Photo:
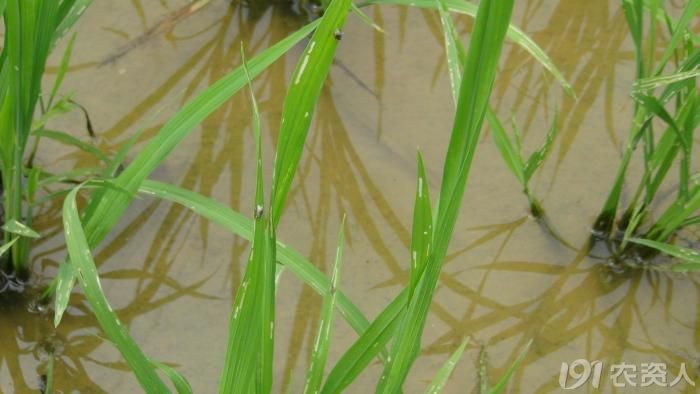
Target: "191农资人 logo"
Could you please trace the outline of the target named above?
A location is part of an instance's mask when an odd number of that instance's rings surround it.
[[[674,379],[669,381],[669,374],[665,363],[643,363],[639,365],[624,362],[617,364],[611,364],[609,371],[609,378],[614,387],[648,387],[652,386],[663,387],[674,387],[684,379],[688,385],[695,387],[695,382],[688,376],[685,363],[681,363],[678,374],[670,376]],[[599,388],[604,368],[603,362],[598,360],[590,361],[583,359],[578,359],[569,364],[565,362],[560,367],[559,384],[561,388],[568,390],[580,388],[589,381],[593,388]]]

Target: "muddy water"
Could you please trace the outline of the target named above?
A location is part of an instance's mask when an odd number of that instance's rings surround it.
[[[485,345],[493,383],[532,339],[532,348],[511,382],[511,392],[558,392],[560,364],[582,358],[605,362],[600,391],[614,392],[607,369],[614,363],[666,363],[672,380],[684,361],[693,381],[698,378],[698,284],[695,278],[647,271],[622,279],[603,269],[604,251],[585,252],[589,228],[610,187],[632,110],[628,94],[632,81],[633,53],[622,12],[614,1],[594,0],[584,2],[531,0],[518,3],[513,20],[547,51],[573,84],[579,99],[569,99],[537,63],[515,45],[506,45],[492,103],[503,117],[514,116],[523,132],[525,150],[537,147],[557,110],[561,131],[552,154],[532,181],[560,240],[527,215],[527,203],[487,134],[479,146],[458,224],[426,329],[421,354],[406,385],[406,393],[420,392],[464,336],[473,338],[445,392],[475,392],[480,348]],[[386,32],[374,32],[356,18],[350,18],[329,80],[322,95],[279,236],[327,272],[333,259],[335,236],[342,214],[347,214],[347,248],[340,288],[370,317],[375,316],[406,283],[416,148],[424,154],[431,190],[435,196],[453,114],[439,24],[435,13],[392,7],[370,8],[368,13]],[[220,0],[139,40],[167,15],[185,5],[185,1],[137,1],[95,2],[78,25],[75,55],[64,88],[89,109],[101,148],[113,153],[142,127],[138,148],[191,96],[239,64],[239,41],[255,54],[292,32],[302,21],[280,6],[249,10]],[[177,206],[144,198],[136,200],[111,237],[96,252],[104,289],[115,310],[148,355],[176,367],[189,378],[196,392],[215,392],[223,358],[230,307],[247,255],[247,243]],[[52,329],[51,316],[17,307],[0,313],[0,392],[35,391],[47,367],[47,350],[54,349],[56,386],[63,392],[139,392],[138,385],[117,352],[103,337],[83,296],[77,291],[60,327]],[[250,128],[250,102],[242,93],[211,115],[152,176],[203,193],[246,213],[252,210],[254,144]],[[319,315],[319,297],[287,272],[279,289],[274,392],[300,392]],[[285,88],[300,50],[299,46],[257,79],[254,86],[262,111],[267,164],[271,162]],[[37,226],[47,237],[34,246],[35,283],[48,282],[65,253],[60,232],[60,201],[41,208]],[[46,143],[39,154],[41,164],[51,168],[98,165],[81,152]],[[336,325],[330,363],[355,339],[351,329],[341,321]],[[82,117],[71,113],[51,125],[87,138]],[[382,369],[374,363],[347,392],[369,392]],[[459,17],[456,22],[466,41],[471,24],[469,18]],[[673,391],[694,391],[681,382]]]

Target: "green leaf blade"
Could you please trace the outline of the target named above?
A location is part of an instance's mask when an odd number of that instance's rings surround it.
[[[575,93],[572,86],[567,80],[542,48],[537,45],[531,38],[520,29],[513,25],[509,25],[507,33],[507,37],[516,44],[520,46],[541,64],[556,80],[568,95],[572,97],[576,97]],[[361,4],[360,7],[373,4],[384,5],[398,5],[431,9],[437,8],[436,0],[368,0]],[[463,0],[443,0],[449,10],[474,17],[477,13],[477,5],[471,3]]]
[[[419,152],[417,155],[417,182],[413,217],[411,247],[411,269],[409,283],[409,299],[412,296],[424,272],[430,253],[433,234],[433,221],[429,191],[428,182],[422,157]]]
[[[276,227],[281,217],[282,210],[302,153],[307,134],[321,89],[329,72],[338,43],[337,32],[341,32],[351,5],[351,0],[333,0],[325,11],[320,24],[307,45],[292,77],[292,81],[284,100],[279,136],[275,158],[271,204],[271,215],[273,226]]]
[[[466,347],[469,342],[469,338],[467,336],[462,342],[458,348],[453,353],[445,364],[440,369],[427,389],[425,394],[441,394],[447,382],[463,353]]]
[[[30,228],[29,226],[14,219],[10,219],[2,226],[2,230],[9,233],[17,235],[21,237],[36,239],[40,238],[41,236],[38,232]]]
[[[320,392],[325,367],[329,351],[330,341],[334,318],[334,314],[337,297],[337,292],[338,284],[342,262],[344,238],[344,228],[345,218],[343,218],[337,237],[336,248],[336,256],[332,276],[331,283],[323,300],[321,319],[312,357],[311,364],[307,374],[307,378],[304,393],[307,394],[315,394]]]
[[[480,3],[466,60],[455,119],[444,167],[443,176],[433,239],[433,246],[424,276],[411,300],[393,341],[389,362],[386,366],[377,388],[377,393],[393,393],[399,391],[420,349],[421,338],[448,245],[452,235],[466,184],[467,178],[486,111],[504,39],[508,28],[514,1],[495,1],[487,0]]]
[[[700,269],[700,252],[693,249],[679,247],[668,243],[645,239],[637,238],[630,238],[630,241],[642,245],[655,249],[669,255],[686,261],[687,263],[676,264],[672,266],[672,271],[681,272],[695,271]]]
[[[95,316],[102,329],[121,353],[136,376],[143,389],[147,392],[168,392],[167,387],[155,372],[150,362],[122,325],[103,294],[98,275],[78,212],[76,201],[76,196],[80,188],[76,187],[68,195],[64,201],[63,210],[63,220],[66,244],[71,261],[75,266],[77,277]]]
[[[148,176],[189,133],[199,123],[246,84],[246,78],[243,68],[239,67],[203,91],[187,104],[163,126],[159,132],[136,157],[119,176],[115,183],[132,194],[136,192],[141,184]],[[113,190],[105,189],[94,192],[99,198],[92,199],[84,214],[85,227],[89,245],[94,248],[115,225],[131,201],[130,195]],[[317,27],[319,20],[305,26],[253,58],[248,63],[251,76],[255,77]],[[59,316],[64,312],[56,306]]]
[[[526,187],[527,181],[525,165],[519,151],[514,146],[507,134],[502,124],[493,111],[489,108],[486,113],[486,118],[489,123],[492,137],[507,166],[523,187]]]
[[[262,155],[260,121],[259,113],[244,53],[241,46],[242,65],[247,81],[253,108],[253,128],[256,145],[256,182],[254,207],[253,236],[248,264],[246,268],[242,285],[236,295],[229,331],[227,351],[220,386],[220,393],[244,393],[252,387],[257,387],[260,392],[266,393],[270,391],[272,380],[272,361],[274,330],[274,298],[275,278],[274,237],[264,212],[264,191],[262,169]]]

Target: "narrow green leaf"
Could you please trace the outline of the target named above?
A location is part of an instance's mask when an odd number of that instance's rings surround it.
[[[694,249],[680,247],[670,244],[646,239],[632,238],[629,241],[655,249],[666,254],[686,261],[687,263],[676,264],[672,266],[672,271],[681,272],[695,271],[700,269],[700,252]]]
[[[28,93],[29,102],[28,110],[33,110],[40,94],[42,79],[44,73],[46,60],[51,49],[52,49],[51,42],[57,24],[58,2],[53,1],[38,2],[33,30],[33,52],[29,55],[33,58],[27,62],[31,69],[31,81]],[[27,113],[27,122],[30,123],[34,113]],[[22,3],[22,8],[27,7],[26,1]],[[31,52],[24,51],[25,56]],[[26,19],[21,22],[26,25]]]
[[[253,128],[256,140],[257,162],[256,204],[254,214],[255,220],[267,218],[266,227],[263,232],[265,238],[263,246],[264,255],[260,262],[260,272],[258,281],[261,288],[260,299],[261,305],[252,307],[254,311],[259,311],[261,332],[260,361],[260,368],[258,372],[258,388],[261,392],[266,393],[271,391],[273,367],[274,345],[276,270],[276,236],[272,227],[270,218],[259,211],[260,208],[265,206],[263,177],[261,127],[258,105],[254,93],[251,79],[241,44],[241,56],[253,107]]]
[[[521,47],[538,61],[555,79],[570,96],[575,97],[574,91],[571,85],[541,47],[540,47],[526,34],[514,25],[509,25],[506,37]],[[374,4],[381,5],[399,5],[432,9],[436,9],[437,5],[435,0],[368,0],[358,5],[361,7]],[[477,6],[469,2],[462,0],[443,0],[450,11],[456,12],[474,17],[477,12]]]
[[[234,211],[227,206],[194,192],[171,185],[151,180],[145,180],[138,192],[179,204],[191,210],[201,216],[250,241],[253,237],[253,227],[252,220]],[[289,270],[320,294],[324,294],[329,286],[329,281],[321,271],[297,252],[278,240],[276,257]],[[370,324],[360,311],[343,293],[338,291],[337,307],[348,323],[354,330],[360,333],[364,332]]]
[[[330,286],[324,296],[321,315],[321,321],[315,343],[310,367],[308,371],[304,393],[309,394],[315,394],[320,392],[321,385],[330,345],[330,341],[334,318],[335,307],[337,296],[337,290],[340,270],[342,263],[345,218],[343,216],[337,238],[336,255],[332,277]]]
[[[636,70],[636,77],[640,78],[645,75],[644,68],[644,57],[642,39],[643,41],[643,26],[642,1],[636,0],[622,0],[622,9],[628,25],[634,45]]]
[[[431,245],[433,233],[433,222],[430,204],[429,187],[423,161],[419,151],[417,154],[417,183],[413,216],[411,247],[411,272],[409,282],[409,298],[411,298],[419,282],[423,275],[431,249]]]
[[[56,41],[66,34],[71,27],[75,24],[92,2],[94,0],[71,0],[69,1],[63,1],[59,10],[59,16],[60,22],[55,30],[55,33],[52,38],[53,42]]]
[[[2,226],[2,230],[6,231],[6,232],[21,236],[21,237],[37,239],[42,236],[37,232],[26,225],[14,219],[10,219]]]
[[[337,32],[341,31],[350,8],[351,0],[333,0],[325,11],[320,24],[308,43],[296,68],[284,102],[278,142],[275,157],[271,203],[271,215],[273,227],[276,227],[281,217],[282,210],[302,153],[306,137],[321,90],[332,63],[336,48],[338,44]]]
[[[16,238],[13,238],[8,242],[4,244],[0,245],[0,257],[4,255],[15,243],[18,239],[18,237],[14,237]]]
[[[33,131],[43,128],[47,124],[49,120],[57,116],[73,111],[77,106],[71,99],[71,95],[67,95],[62,97],[52,106],[44,113],[39,117],[32,122],[31,127]]]
[[[54,326],[57,328],[69,303],[71,293],[76,280],[72,264],[68,261],[64,261],[60,263],[56,279],[55,299]]]
[[[507,166],[519,181],[523,187],[526,187],[528,179],[525,174],[525,165],[519,151],[515,148],[501,123],[493,111],[490,108],[486,113],[486,117],[491,127],[491,132],[493,139]]]
[[[64,202],[63,209],[63,220],[65,239],[71,263],[75,265],[76,275],[94,314],[100,326],[120,352],[136,376],[142,388],[147,392],[168,392],[167,387],[158,376],[147,358],[122,325],[103,294],[99,278],[78,212],[76,196],[81,187],[76,187],[69,193]]]
[[[463,340],[461,344],[454,352],[445,364],[441,368],[436,375],[426,391],[426,394],[439,394],[443,392],[444,387],[452,373],[463,353],[469,341],[468,337]]]
[[[25,197],[30,204],[33,202],[39,185],[39,179],[41,175],[41,170],[37,167],[33,167],[29,169],[27,177]],[[31,218],[31,215],[27,216]]]
[[[694,69],[694,70],[678,72],[668,75],[644,78],[636,80],[633,84],[633,94],[640,94],[664,86],[700,76],[700,69]]]
[[[628,242],[641,222],[642,218],[644,217],[646,204],[635,204],[631,210],[631,214],[624,232],[623,239],[620,245],[620,249],[624,250]]]
[[[639,141],[644,134],[651,121],[651,117],[646,117],[646,113],[642,110],[637,110],[633,122],[633,128],[630,133],[620,164],[616,173],[614,184],[606,199],[602,209],[595,221],[593,227],[593,232],[598,236],[608,236],[612,231],[613,226],[617,214],[628,167],[633,154]]]
[[[693,216],[700,208],[700,185],[695,185],[688,193],[687,198],[674,201],[662,214],[657,220],[653,227],[644,235],[646,239],[662,242],[667,240],[683,223],[687,219]]]
[[[656,75],[660,75],[667,63],[671,58],[689,30],[690,23],[700,12],[700,0],[690,0],[686,5],[680,18],[673,28],[673,33],[668,43],[666,44],[664,52],[661,59],[658,64],[654,74]]]
[[[115,183],[134,194],[141,184],[148,176],[189,133],[198,124],[247,83],[243,68],[239,67],[203,91],[176,113],[118,177]],[[92,198],[84,213],[85,226],[89,245],[96,246],[115,225],[131,201],[130,197],[122,193],[106,189],[101,192],[98,188],[97,194],[98,198]],[[248,64],[251,76],[256,76],[317,27],[319,20],[305,26],[250,60]],[[57,305],[57,311],[60,316],[63,311],[59,310]]]
[[[445,52],[446,52],[447,66],[450,78],[450,83],[454,104],[457,104],[461,82],[464,58],[465,54],[455,27],[444,0],[435,0],[443,29]]]
[[[680,130],[672,116],[668,113],[659,100],[655,97],[643,94],[640,94],[633,96],[648,112],[655,115],[664,121],[678,136],[678,140],[685,151],[689,149],[690,142],[686,141],[685,137]]]
[[[382,27],[373,22],[371,18],[367,15],[359,8],[353,3],[351,3],[351,9],[358,17],[358,18],[372,28],[376,30],[381,33],[385,33]]]
[[[420,349],[421,338],[439,276],[459,211],[469,171],[487,108],[505,35],[508,28],[514,1],[487,0],[480,3],[466,60],[454,124],[445,161],[432,247],[425,274],[421,279],[417,290],[411,298],[406,313],[401,322],[393,339],[389,362],[385,366],[384,372],[377,387],[377,392],[386,393],[394,393],[399,391]]]
[[[191,386],[185,377],[181,374],[171,367],[162,363],[152,360],[150,360],[153,366],[161,371],[166,374],[173,384],[178,394],[189,394],[193,392]]]
[[[493,130],[492,135],[499,150],[507,165],[521,184],[530,202],[530,209],[535,217],[541,217],[544,213],[539,203],[532,195],[527,184],[534,171],[539,164],[538,159],[542,160],[554,136],[552,130],[548,136],[544,147],[534,153],[530,163],[535,164],[530,172],[526,172],[526,165],[521,152],[518,132],[515,129],[515,144],[511,143],[510,139],[492,109],[488,107],[486,115]],[[448,13],[444,0],[436,0],[443,29],[447,63],[454,102],[457,103],[461,81],[462,70],[466,61],[466,53],[460,41],[454,24]],[[537,158],[538,152],[542,156]]]
[[[274,288],[275,276],[274,237],[266,220],[262,168],[262,149],[259,113],[242,47],[241,46],[242,64],[250,92],[253,109],[253,128],[256,144],[256,187],[254,207],[253,237],[250,256],[242,284],[235,297],[229,332],[227,351],[219,391],[223,393],[245,393],[257,386],[260,392],[269,393],[272,381],[272,360],[274,325]]]
[[[334,394],[341,393],[367,366],[381,352],[384,347],[393,336],[405,309],[408,297],[408,291],[404,289],[372,322],[369,326],[342,356],[328,376],[322,391],[325,394]]]
[[[700,224],[700,216],[696,216],[685,220],[682,225],[682,227],[685,227],[691,225],[695,225]]]
[[[135,158],[117,179],[117,182],[127,190],[136,191],[141,183],[194,128],[199,123],[247,83],[243,68],[239,67],[203,91],[181,109],[163,126],[159,132]],[[86,212],[87,220],[86,227],[89,231],[89,240],[91,244],[99,242],[119,219],[129,203],[129,199],[119,195],[114,195],[108,192],[101,199],[94,213]],[[255,77],[318,26],[317,21],[309,24],[279,42],[248,61],[248,66],[251,77]]]
[[[526,183],[530,180],[536,170],[544,160],[550,149],[558,131],[557,122],[557,115],[555,111],[551,126],[545,137],[545,140],[541,146],[531,154],[525,165],[524,171],[524,175]]]
[[[64,78],[69,65],[73,47],[76,36],[76,33],[73,33],[70,38],[67,45],[61,60],[51,92],[49,98],[49,107],[50,107],[59,90]]]
[[[84,142],[66,132],[42,129],[33,130],[32,135],[39,137],[43,137],[51,139],[64,144],[73,146],[83,151],[92,155],[96,158],[106,163],[110,163],[110,159],[98,148],[88,143]]]

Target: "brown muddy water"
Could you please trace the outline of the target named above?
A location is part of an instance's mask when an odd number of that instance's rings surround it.
[[[444,392],[477,392],[479,347],[486,346],[493,383],[532,338],[535,342],[511,382],[509,392],[558,392],[560,365],[580,358],[605,362],[601,392],[625,392],[612,386],[608,367],[615,363],[666,363],[672,380],[685,362],[691,379],[700,381],[699,288],[697,279],[648,270],[618,278],[603,267],[606,261],[603,249],[586,254],[590,226],[610,188],[631,117],[632,46],[618,1],[519,1],[512,20],[542,46],[574,86],[579,99],[568,99],[548,74],[520,48],[507,43],[492,102],[502,116],[517,118],[527,150],[539,145],[558,107],[561,130],[553,151],[531,183],[562,243],[527,215],[527,202],[487,133],[479,147],[455,235],[425,331],[422,352],[404,389],[408,393],[422,392],[444,361],[466,335],[474,338]],[[439,21],[435,13],[396,7],[368,8],[369,15],[386,30],[382,35],[355,18],[350,17],[330,78],[322,94],[279,236],[324,270],[332,264],[336,232],[343,214],[347,214],[347,247],[340,288],[372,319],[406,284],[417,148],[423,153],[435,196],[453,115]],[[254,12],[228,1],[215,0],[195,14],[152,30],[165,16],[187,4],[185,0],[95,2],[78,24],[73,64],[63,88],[89,109],[101,148],[113,153],[143,125],[147,129],[137,148],[187,99],[240,63],[239,43],[242,39],[249,54],[257,53],[294,31],[304,21],[281,6],[262,6]],[[223,361],[230,308],[248,252],[246,242],[176,206],[144,198],[135,201],[115,231],[95,253],[107,297],[136,340],[150,357],[177,367],[199,393],[215,392]],[[60,327],[52,328],[50,313],[29,313],[25,304],[0,313],[0,392],[35,392],[47,367],[47,348],[56,351],[55,380],[59,392],[127,393],[141,390],[117,351],[105,339],[78,288]],[[244,213],[251,211],[254,179],[254,143],[250,127],[250,104],[246,94],[238,94],[197,128],[152,176],[213,197]],[[287,272],[278,291],[275,392],[301,392],[319,317],[320,297]],[[297,47],[254,82],[263,117],[266,163],[270,163],[286,85],[302,47]],[[65,254],[60,224],[60,201],[41,208],[36,227],[46,236],[33,248],[34,283],[46,283]],[[97,165],[82,153],[45,142],[39,154],[40,165],[53,168]],[[333,363],[356,335],[338,318],[328,362]],[[347,391],[361,394],[372,390],[382,368],[375,362]],[[79,113],[55,120],[52,126],[88,139]],[[671,389],[649,386],[647,392],[694,392],[695,388],[682,383]],[[466,43],[471,25],[469,17],[456,18]],[[50,63],[57,66],[63,48],[58,48]]]

